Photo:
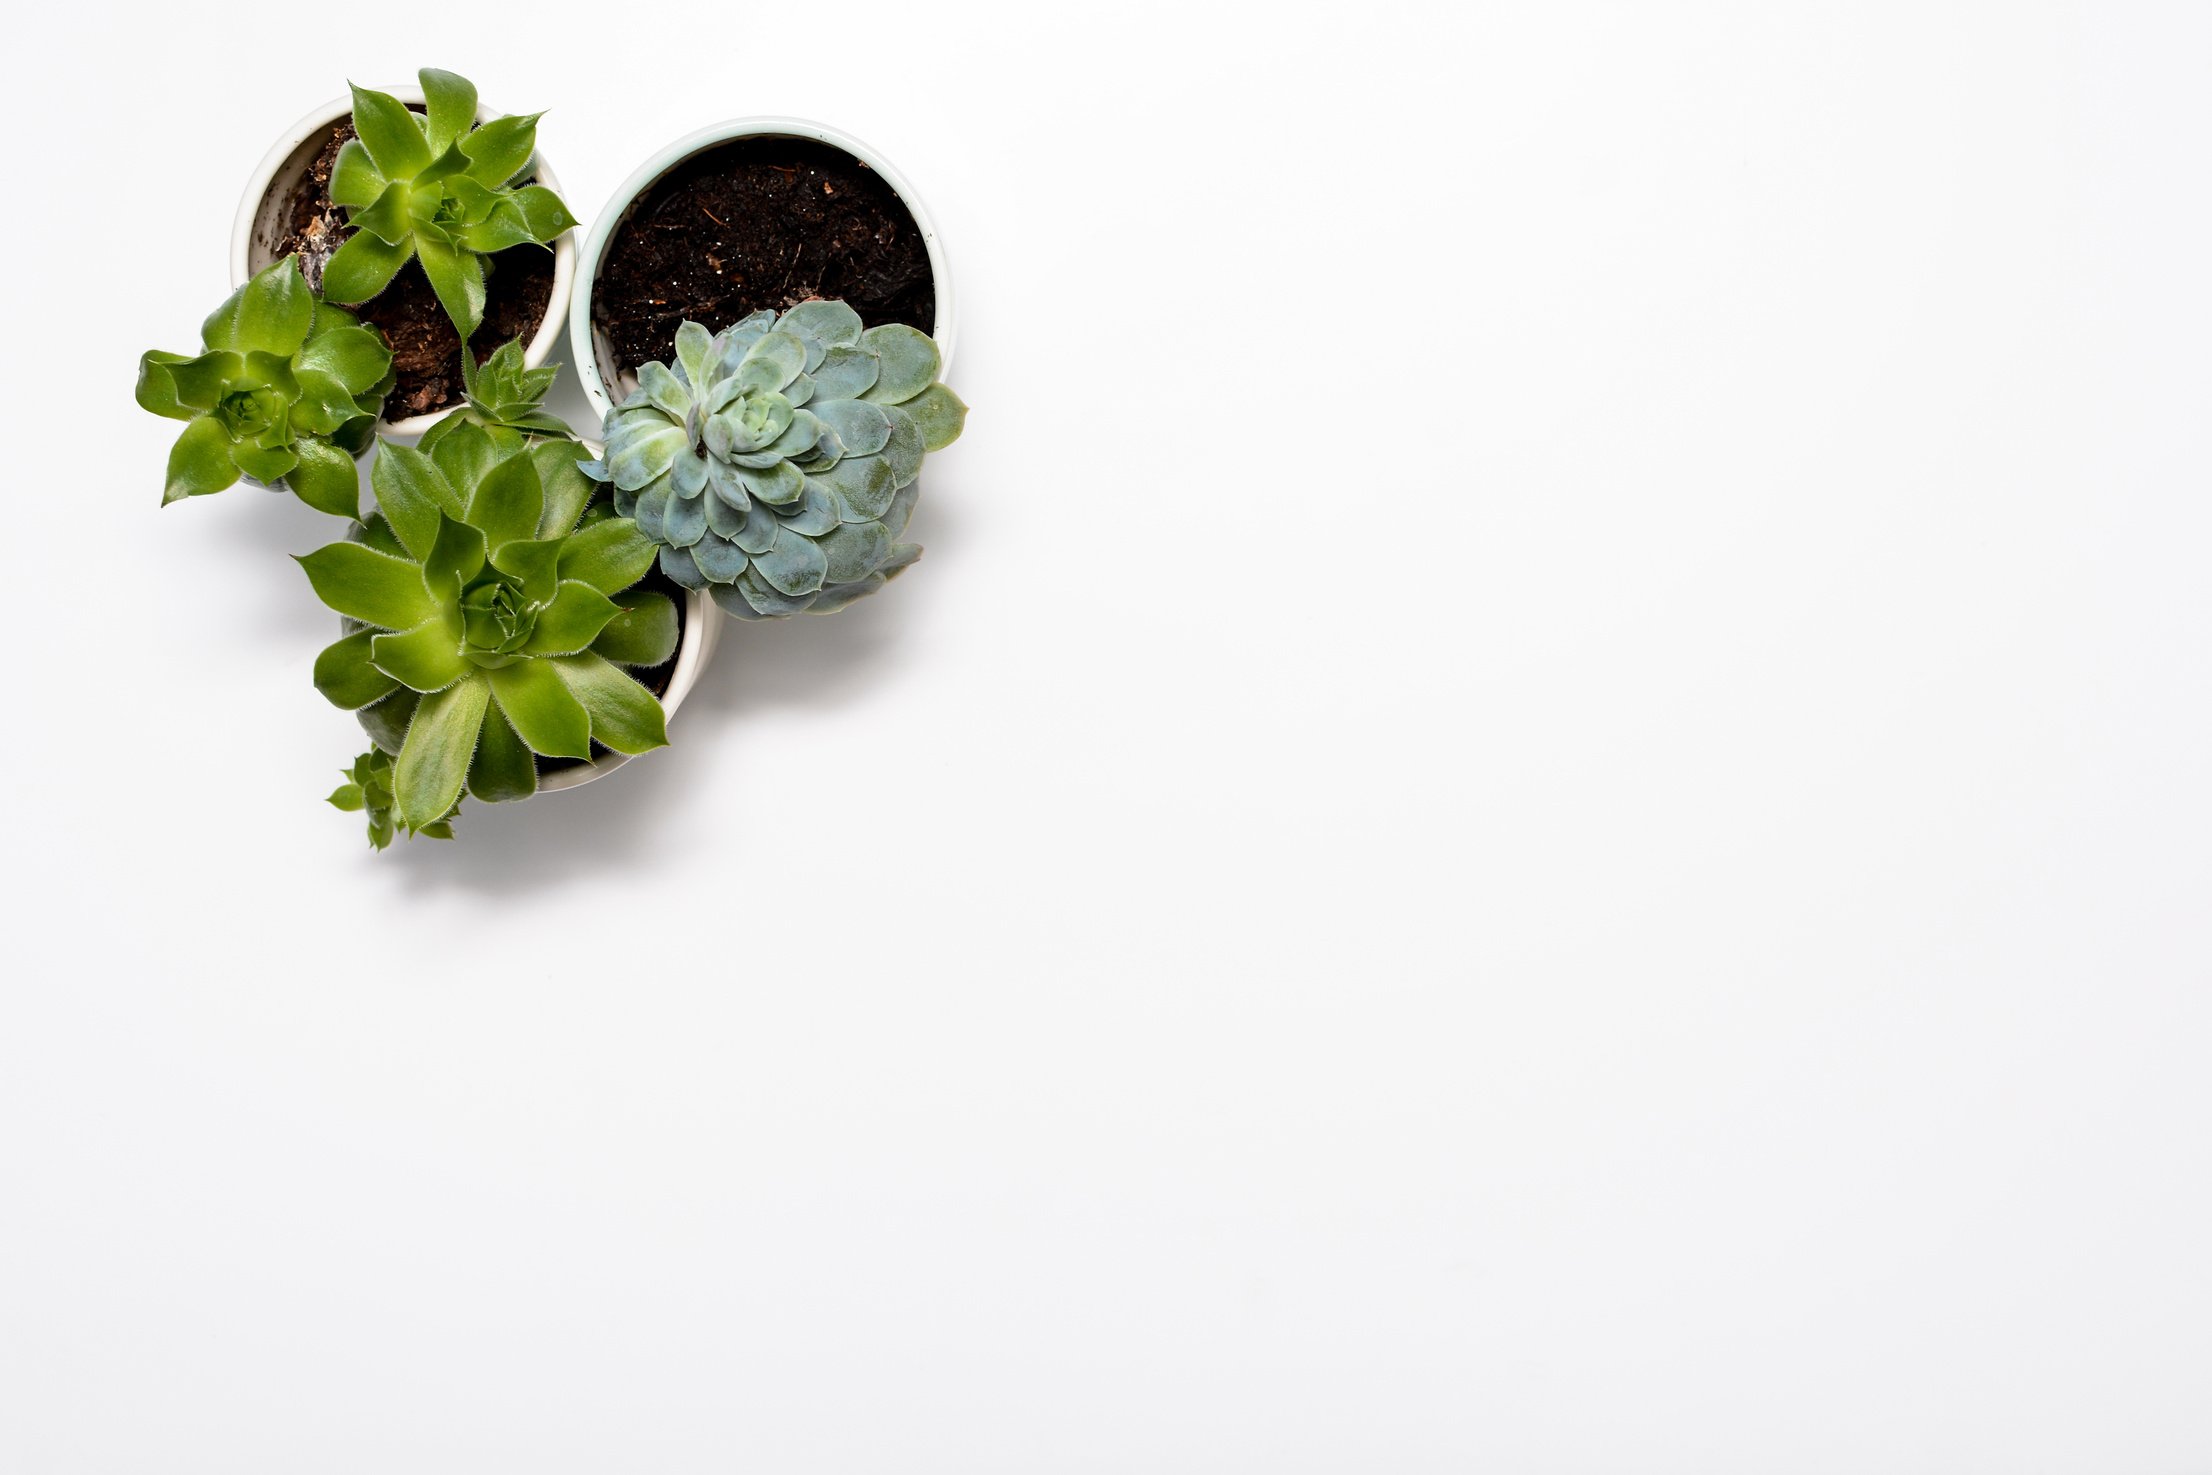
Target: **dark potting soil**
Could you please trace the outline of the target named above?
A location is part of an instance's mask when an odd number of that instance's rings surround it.
[[[898,195],[880,175],[849,153],[815,141],[788,137],[754,137],[732,141],[694,156],[665,175],[635,203],[613,234],[593,291],[593,326],[611,341],[622,370],[672,360],[675,331],[687,317],[717,331],[762,308],[781,310],[810,298],[838,298],[850,303],[868,327],[897,321],[930,333],[935,319],[934,284],[920,228]]]
[[[377,297],[350,309],[382,331],[394,355],[397,379],[384,415],[393,421],[460,403],[466,397],[458,358],[460,339],[418,262],[410,260]],[[520,336],[526,345],[546,316],[552,293],[555,257],[549,248],[525,244],[487,257],[485,319],[469,342],[479,364],[501,344]],[[328,182],[339,148],[355,134],[350,119],[338,123],[306,174],[296,182],[285,205],[286,233],[276,246],[278,256],[296,252],[309,285],[319,292],[325,263],[352,231],[345,223],[345,211],[329,199]]]
[[[648,668],[625,668],[658,699],[664,696],[671,682],[690,617],[686,591],[663,574],[656,566],[632,589],[657,591],[666,594],[674,601],[678,617],[678,635],[676,649],[667,662]],[[537,755],[536,764],[541,776],[580,766],[585,760]],[[595,740],[591,744],[591,762],[607,757],[610,750]]]

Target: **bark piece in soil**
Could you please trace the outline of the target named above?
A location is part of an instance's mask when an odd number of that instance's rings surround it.
[[[459,335],[435,295],[418,261],[409,261],[377,297],[349,309],[382,331],[394,355],[397,382],[386,403],[385,419],[397,420],[458,405],[466,397],[459,364]],[[552,296],[554,257],[550,248],[524,244],[486,257],[486,315],[469,342],[478,364],[500,345],[519,336],[527,344],[545,318]],[[355,134],[349,118],[336,124],[309,169],[293,186],[285,205],[286,232],[275,248],[278,256],[296,252],[309,285],[319,293],[324,266],[350,232],[343,209],[329,199],[328,182],[339,148]]]
[[[930,333],[936,317],[935,287],[920,227],[890,184],[857,157],[818,141],[788,137],[748,137],[713,147],[677,165],[638,199],[613,234],[593,290],[593,326],[611,341],[620,369],[631,373],[648,361],[671,362],[676,329],[688,318],[716,332],[762,308],[780,310],[814,297],[843,299],[869,327],[897,321]]]

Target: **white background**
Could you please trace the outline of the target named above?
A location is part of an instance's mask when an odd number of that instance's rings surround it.
[[[0,999],[0,1467],[23,1472],[1501,1472],[2175,1472],[2212,1470],[2212,685],[2208,22],[2201,8],[2027,5],[906,6],[388,8],[42,8],[15,18],[7,137],[6,992]],[[168,424],[129,403],[138,352],[182,348],[221,295],[235,195],[273,136],[346,80],[400,81],[423,62],[465,71],[494,107],[549,109],[540,140],[584,219],[652,148],[721,116],[817,115],[882,147],[937,212],[957,273],[967,438],[929,463],[916,571],[848,614],[731,631],[666,750],[582,791],[463,813],[460,841],[368,852],[357,821],[320,803],[361,739],[308,683],[331,623],[290,561],[336,524],[251,489],[161,510]]]

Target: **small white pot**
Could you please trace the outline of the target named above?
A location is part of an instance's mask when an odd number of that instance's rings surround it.
[[[634,205],[664,174],[698,153],[733,140],[751,136],[789,136],[819,141],[852,155],[881,176],[901,199],[922,233],[935,289],[936,311],[932,333],[948,370],[952,359],[955,326],[953,284],[943,242],[922,200],[902,174],[879,152],[849,134],[823,124],[789,117],[763,116],[731,120],[704,128],[663,147],[627,178],[599,214],[584,242],[568,312],[571,353],[585,392],[601,418],[636,386],[633,374],[617,376],[611,346],[591,327],[591,297],[604,254],[614,234]]]
[[[275,144],[256,169],[241,200],[234,223],[230,267],[234,289],[276,260],[275,245],[285,231],[280,211],[292,184],[312,165],[333,126],[352,115],[351,95],[330,101],[299,120]],[[554,242],[555,269],[545,316],[525,348],[526,364],[533,368],[542,366],[558,344],[575,267],[574,231],[570,231]],[[377,423],[378,434],[417,437],[460,406],[433,413]],[[559,183],[540,155],[532,162],[535,181],[559,192]],[[404,104],[419,105],[426,101],[419,87],[382,88]],[[480,125],[502,115],[480,105],[477,116]]]

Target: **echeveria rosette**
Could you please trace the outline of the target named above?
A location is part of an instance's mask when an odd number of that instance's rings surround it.
[[[392,785],[397,822],[418,829],[444,817],[464,791],[491,802],[525,798],[537,790],[536,756],[589,759],[593,743],[630,755],[666,744],[664,715],[657,699],[624,668],[659,665],[675,650],[679,616],[667,595],[630,588],[651,568],[656,550],[629,519],[614,516],[576,466],[583,447],[557,440],[504,452],[480,426],[464,423],[428,452],[385,442],[370,476],[379,508],[350,541],[330,545],[300,560],[322,601],[354,624],[316,659],[315,685],[336,705],[359,712],[378,745],[396,754]]]
[[[898,323],[864,330],[857,312],[843,302],[816,299],[778,314],[759,312],[716,335],[689,321],[677,333],[675,364],[645,364],[635,393],[605,417],[605,454],[583,470],[614,485],[614,505],[659,545],[662,572],[684,587],[708,590],[725,611],[749,620],[835,610],[875,590],[919,556],[920,547],[899,541],[911,514],[924,453],[952,443],[963,426],[967,407],[937,379],[942,355],[928,335]]]
[[[391,355],[380,337],[344,311],[314,298],[293,256],[285,256],[232,293],[202,324],[202,352],[195,357],[151,350],[141,357],[135,399],[147,411],[188,422],[169,455],[163,503],[224,490],[244,477],[264,485],[286,487],[311,507],[351,518],[360,510],[356,453],[366,447],[392,381]]]
[[[383,750],[373,746],[342,772],[345,780],[326,801],[343,812],[365,813],[368,837],[373,847],[380,851],[388,847],[397,832],[403,829],[412,837],[446,840],[453,839],[452,820],[457,815],[458,803],[445,816],[424,825],[409,825],[397,819],[393,787],[393,758]]]
[[[346,208],[352,232],[323,267],[322,292],[333,301],[358,304],[379,294],[408,260],[419,259],[437,297],[465,342],[481,322],[485,299],[485,255],[525,243],[547,245],[577,223],[554,191],[541,185],[512,186],[533,159],[538,114],[504,117],[476,127],[477,95],[473,84],[450,72],[424,68],[418,75],[426,100],[426,113],[417,114],[388,94],[353,86],[355,136],[339,150],[328,186],[332,201]]]

